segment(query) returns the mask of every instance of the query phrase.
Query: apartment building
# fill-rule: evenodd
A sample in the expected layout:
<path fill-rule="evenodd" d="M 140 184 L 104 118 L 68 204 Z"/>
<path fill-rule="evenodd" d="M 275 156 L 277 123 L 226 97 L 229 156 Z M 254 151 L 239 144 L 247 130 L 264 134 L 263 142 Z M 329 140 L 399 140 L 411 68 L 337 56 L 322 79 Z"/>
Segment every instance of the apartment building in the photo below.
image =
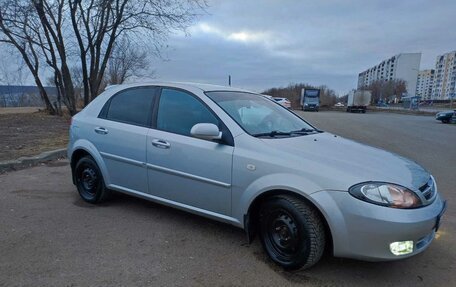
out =
<path fill-rule="evenodd" d="M 432 94 L 434 82 L 435 69 L 426 69 L 428 70 L 423 70 L 418 73 L 417 84 L 416 92 L 416 96 L 420 96 L 422 100 L 428 100 L 432 98 Z"/>
<path fill-rule="evenodd" d="M 358 77 L 358 89 L 365 87 L 377 80 L 384 80 L 384 81 L 400 79 L 406 82 L 407 91 L 409 95 L 413 95 L 416 91 L 417 87 L 417 81 L 421 58 L 421 53 L 401 53 L 383 61 L 376 65 L 360 73 Z"/>
<path fill-rule="evenodd" d="M 434 81 L 434 85 L 432 91 L 432 99 L 445 100 L 449 99 L 452 97 L 456 97 L 456 50 L 442 55 L 437 56 L 436 63 Z"/>

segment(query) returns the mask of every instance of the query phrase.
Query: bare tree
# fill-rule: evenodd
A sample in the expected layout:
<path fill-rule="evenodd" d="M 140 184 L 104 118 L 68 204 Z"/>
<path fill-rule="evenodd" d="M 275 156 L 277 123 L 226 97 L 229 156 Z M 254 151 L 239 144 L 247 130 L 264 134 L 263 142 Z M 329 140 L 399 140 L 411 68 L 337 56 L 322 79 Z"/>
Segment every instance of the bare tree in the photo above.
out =
<path fill-rule="evenodd" d="M 403 94 L 407 92 L 406 85 L 406 81 L 399 79 L 395 79 L 393 80 L 387 80 L 389 81 L 382 80 L 378 80 L 374 81 L 369 85 L 362 88 L 363 89 L 370 90 L 372 93 L 372 101 L 375 103 L 381 101 L 385 101 L 394 100 L 394 98 L 400 99 Z"/>
<path fill-rule="evenodd" d="M 319 87 L 320 91 L 320 100 L 321 106 L 333 106 L 336 104 L 337 100 L 337 96 L 334 90 L 331 89 L 324 85 Z"/>
<path fill-rule="evenodd" d="M 149 66 L 150 61 L 146 49 L 142 49 L 128 38 L 123 38 L 117 43 L 115 45 L 108 64 L 106 79 L 107 84 L 121 84 L 131 77 L 139 77 L 143 75 L 145 71 Z"/>
<path fill-rule="evenodd" d="M 51 114 L 55 114 L 56 112 L 50 101 L 40 76 L 40 60 L 36 44 L 36 35 L 39 30 L 39 27 L 34 19 L 35 12 L 30 2 L 17 0 L 5 0 L 1 2 L 0 11 L 0 27 L 1 35 L 0 42 L 12 45 L 20 54 L 31 73 L 38 88 L 41 97 L 45 105 L 47 111 Z"/>
<path fill-rule="evenodd" d="M 84 87 L 84 105 L 98 95 L 107 66 L 116 41 L 122 37 L 132 37 L 148 39 L 148 42 L 158 50 L 168 34 L 177 29 L 183 30 L 198 16 L 198 12 L 205 8 L 207 3 L 203 0 L 78 0 L 68 0 L 73 28 L 79 47 Z"/>
<path fill-rule="evenodd" d="M 76 113 L 76 109 L 74 93 L 74 87 L 71 76 L 69 65 L 69 51 L 66 47 L 66 43 L 65 38 L 69 36 L 64 34 L 65 28 L 64 22 L 66 18 L 66 4 L 65 0 L 31 0 L 34 6 L 39 25 L 42 32 L 36 34 L 37 40 L 37 44 L 41 49 L 42 55 L 45 57 L 47 65 L 52 68 L 54 73 L 54 81 L 57 88 L 57 96 L 62 98 L 71 116 Z"/>
<path fill-rule="evenodd" d="M 74 79 L 70 67 L 79 62 L 82 78 L 82 88 L 84 96 L 84 105 L 86 105 L 99 94 L 113 53 L 119 39 L 143 41 L 143 45 L 151 46 L 158 52 L 170 33 L 177 30 L 185 30 L 207 6 L 205 0 L 3 0 L 0 4 L 0 33 L 3 37 L 0 41 L 13 45 L 23 58 L 32 74 L 49 111 L 55 113 L 43 87 L 40 72 L 42 61 L 52 71 L 55 85 L 70 113 L 76 113 L 76 99 Z M 139 61 L 129 58 L 124 61 L 126 72 L 120 77 L 124 80 L 130 76 L 133 68 L 138 68 Z M 120 71 L 119 63 L 113 63 L 113 67 L 118 66 Z M 134 58 L 142 55 L 142 50 Z"/>

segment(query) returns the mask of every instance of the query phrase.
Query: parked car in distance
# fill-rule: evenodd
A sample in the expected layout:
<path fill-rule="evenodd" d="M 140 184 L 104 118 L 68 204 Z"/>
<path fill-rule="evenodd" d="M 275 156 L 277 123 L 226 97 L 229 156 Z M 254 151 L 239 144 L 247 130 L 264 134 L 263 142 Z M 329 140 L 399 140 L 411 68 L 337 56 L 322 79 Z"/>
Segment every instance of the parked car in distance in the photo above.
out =
<path fill-rule="evenodd" d="M 289 109 L 291 109 L 291 103 L 287 98 L 275 97 L 273 99 L 280 104 L 285 107 Z"/>
<path fill-rule="evenodd" d="M 392 153 L 365 145 L 319 130 L 295 114 L 258 94 L 236 88 L 198 84 L 157 82 L 120 85 L 107 89 L 71 119 L 68 150 L 73 182 L 83 200 L 95 204 L 105 201 L 114 190 L 207 217 L 244 229 L 250 242 L 257 234 L 266 252 L 274 262 L 287 269 L 309 268 L 320 260 L 326 248 L 335 256 L 373 261 L 397 260 L 415 255 L 425 250 L 431 243 L 439 227 L 446 203 L 439 195 L 434 177 L 417 163 Z"/>
<path fill-rule="evenodd" d="M 442 111 L 436 114 L 435 118 L 443 123 L 456 123 L 456 109 L 454 110 Z"/>
<path fill-rule="evenodd" d="M 386 103 L 382 102 L 379 103 L 378 102 L 376 106 L 379 107 L 388 107 L 390 106 Z"/>
<path fill-rule="evenodd" d="M 340 102 L 337 103 L 333 106 L 338 107 L 344 107 L 344 104 Z"/>

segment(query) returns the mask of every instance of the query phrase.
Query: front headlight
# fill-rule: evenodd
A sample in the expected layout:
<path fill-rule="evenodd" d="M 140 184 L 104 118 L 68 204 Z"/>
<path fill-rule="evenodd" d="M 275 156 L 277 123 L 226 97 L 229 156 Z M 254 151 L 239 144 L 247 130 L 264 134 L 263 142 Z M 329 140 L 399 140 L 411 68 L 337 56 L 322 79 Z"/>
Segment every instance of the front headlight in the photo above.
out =
<path fill-rule="evenodd" d="M 368 183 L 363 183 L 352 186 L 349 190 L 349 193 L 353 196 L 364 201 L 379 205 L 395 208 L 400 208 L 404 209 L 409 208 L 415 208 L 420 207 L 422 203 L 419 197 L 412 191 L 404 187 L 397 185 L 388 183 L 380 182 L 366 182 Z"/>

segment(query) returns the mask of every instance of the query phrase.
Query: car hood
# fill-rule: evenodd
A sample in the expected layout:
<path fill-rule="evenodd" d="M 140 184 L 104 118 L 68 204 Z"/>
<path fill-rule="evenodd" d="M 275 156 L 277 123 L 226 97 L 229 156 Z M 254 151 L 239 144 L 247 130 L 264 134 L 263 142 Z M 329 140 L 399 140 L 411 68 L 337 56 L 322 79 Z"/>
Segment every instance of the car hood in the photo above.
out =
<path fill-rule="evenodd" d="M 451 110 L 447 110 L 445 111 L 441 111 L 436 114 L 452 114 L 456 111 Z"/>
<path fill-rule="evenodd" d="M 281 155 L 285 159 L 290 160 L 290 157 L 294 159 L 289 162 L 294 162 L 294 168 L 300 170 L 315 179 L 322 188 L 343 190 L 347 190 L 351 186 L 358 183 L 370 181 L 378 181 L 398 184 L 413 189 L 417 189 L 423 185 L 429 180 L 430 174 L 426 170 L 416 163 L 399 155 L 380 149 L 369 146 L 325 132 L 325 133 L 281 139 L 264 139 L 263 141 L 269 145 L 287 153 Z"/>

